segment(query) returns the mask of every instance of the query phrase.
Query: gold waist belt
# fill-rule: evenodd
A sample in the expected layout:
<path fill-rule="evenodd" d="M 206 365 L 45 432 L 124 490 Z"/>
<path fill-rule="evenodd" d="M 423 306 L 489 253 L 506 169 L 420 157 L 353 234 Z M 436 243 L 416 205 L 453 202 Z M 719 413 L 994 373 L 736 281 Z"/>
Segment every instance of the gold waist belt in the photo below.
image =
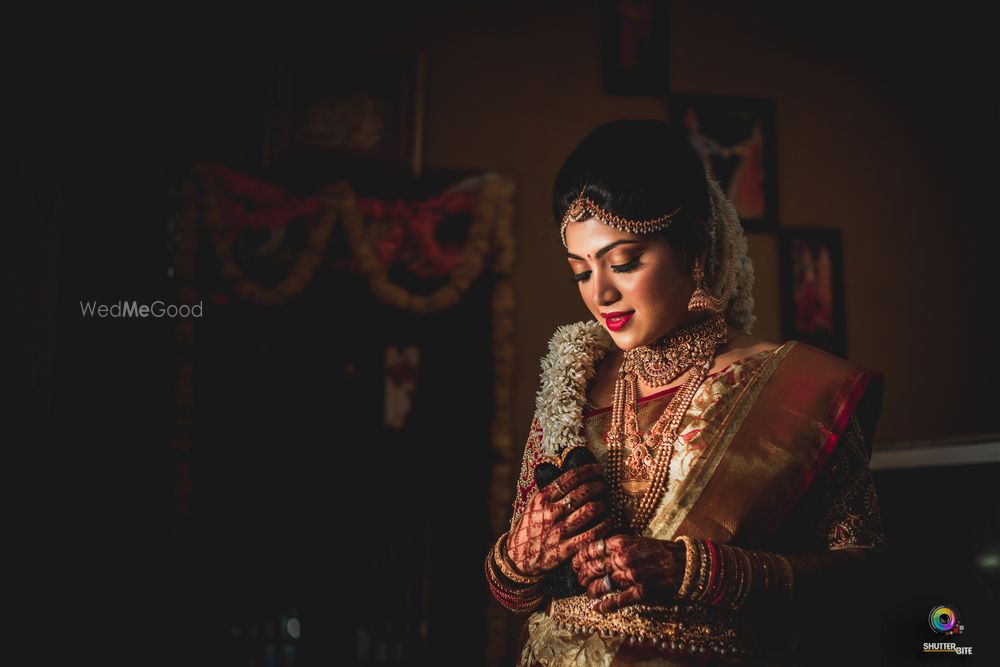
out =
<path fill-rule="evenodd" d="M 745 613 L 679 600 L 673 605 L 628 605 L 607 614 L 602 614 L 589 608 L 596 600 L 583 594 L 576 596 L 552 600 L 547 614 L 562 628 L 575 632 L 595 632 L 604 638 L 620 637 L 626 643 L 633 645 L 649 645 L 667 653 L 700 654 L 713 654 L 734 659 L 747 658 L 776 657 L 790 652 L 792 636 L 788 624 L 777 621 L 772 612 L 758 610 L 763 615 L 768 616 L 766 627 L 755 628 Z"/>

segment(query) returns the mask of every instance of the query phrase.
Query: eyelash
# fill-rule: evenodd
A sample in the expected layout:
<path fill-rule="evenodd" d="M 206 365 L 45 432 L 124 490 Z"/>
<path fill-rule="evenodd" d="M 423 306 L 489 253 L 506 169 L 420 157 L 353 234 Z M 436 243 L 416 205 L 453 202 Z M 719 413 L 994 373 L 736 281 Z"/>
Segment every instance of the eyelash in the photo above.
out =
<path fill-rule="evenodd" d="M 613 266 L 611 267 L 614 272 L 619 273 L 627 273 L 638 269 L 640 255 L 625 264 Z M 571 282 L 575 283 L 584 282 L 589 278 L 591 271 L 586 271 L 575 275 L 570 278 Z"/>

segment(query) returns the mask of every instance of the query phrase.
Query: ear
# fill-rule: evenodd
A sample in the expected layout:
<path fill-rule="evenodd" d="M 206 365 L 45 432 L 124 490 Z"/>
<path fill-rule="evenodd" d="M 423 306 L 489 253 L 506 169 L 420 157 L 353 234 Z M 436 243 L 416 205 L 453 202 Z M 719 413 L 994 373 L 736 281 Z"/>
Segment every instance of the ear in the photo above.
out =
<path fill-rule="evenodd" d="M 692 243 L 689 249 L 686 260 L 686 272 L 690 275 L 693 270 L 695 257 L 700 258 L 703 269 L 707 267 L 707 257 L 709 249 L 710 238 L 707 225 L 704 220 L 697 220 L 694 224 L 694 232 L 692 236 Z"/>

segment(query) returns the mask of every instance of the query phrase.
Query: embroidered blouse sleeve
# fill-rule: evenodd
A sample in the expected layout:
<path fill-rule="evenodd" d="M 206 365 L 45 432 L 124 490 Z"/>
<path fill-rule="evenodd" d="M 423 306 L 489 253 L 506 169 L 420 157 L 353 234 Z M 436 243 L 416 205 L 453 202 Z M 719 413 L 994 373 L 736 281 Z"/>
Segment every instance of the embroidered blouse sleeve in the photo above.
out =
<path fill-rule="evenodd" d="M 542 439 L 543 433 L 538 418 L 534 417 L 532 422 L 525 447 L 519 476 L 516 485 L 513 504 L 513 512 L 510 524 L 511 530 L 515 527 L 528 501 L 537 488 L 534 477 L 535 466 L 543 459 L 542 446 Z"/>
<path fill-rule="evenodd" d="M 818 526 L 815 538 L 820 547 L 830 550 L 857 548 L 878 550 L 884 547 L 884 537 L 878 500 L 869 467 L 870 453 L 867 449 L 863 432 L 857 417 L 852 415 L 842 440 L 834 450 L 826 467 L 818 480 L 825 500 L 825 509 Z"/>

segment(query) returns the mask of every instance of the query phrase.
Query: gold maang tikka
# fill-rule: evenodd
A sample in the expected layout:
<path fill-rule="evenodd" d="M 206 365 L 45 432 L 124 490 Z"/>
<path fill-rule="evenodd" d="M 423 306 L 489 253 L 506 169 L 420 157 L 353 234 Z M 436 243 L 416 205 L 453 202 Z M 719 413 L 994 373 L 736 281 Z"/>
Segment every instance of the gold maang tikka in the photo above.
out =
<path fill-rule="evenodd" d="M 566 228 L 570 222 L 579 222 L 594 217 L 610 227 L 629 233 L 640 234 L 648 234 L 668 227 L 676 213 L 681 210 L 682 206 L 669 213 L 650 220 L 641 221 L 624 218 L 608 211 L 599 206 L 592 200 L 580 194 L 572 203 L 563 217 L 560 232 L 564 247 L 568 248 L 566 240 Z"/>

